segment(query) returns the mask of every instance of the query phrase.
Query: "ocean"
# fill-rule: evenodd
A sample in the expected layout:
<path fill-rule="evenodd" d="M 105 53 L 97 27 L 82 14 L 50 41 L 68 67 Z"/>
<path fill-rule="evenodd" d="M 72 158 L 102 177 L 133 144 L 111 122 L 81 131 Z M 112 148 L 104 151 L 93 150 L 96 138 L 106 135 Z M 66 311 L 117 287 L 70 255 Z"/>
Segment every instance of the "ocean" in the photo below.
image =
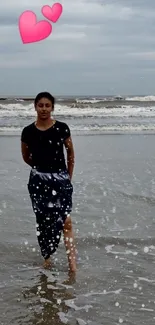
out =
<path fill-rule="evenodd" d="M 60 120 L 64 120 L 69 123 L 71 130 L 74 134 L 101 134 L 114 132 L 117 133 L 123 132 L 140 133 L 144 131 L 148 133 L 153 133 L 155 129 L 155 96 L 131 97 L 123 98 L 119 96 L 117 97 L 103 97 L 61 98 L 57 98 L 56 102 L 54 115 Z M 28 99 L 24 100 L 21 98 L 12 98 L 4 100 L 0 100 L 0 132 L 10 134 L 19 134 L 24 125 L 31 122 L 35 116 L 33 101 Z"/>
<path fill-rule="evenodd" d="M 7 325 L 108 325 L 155 325 L 155 298 L 154 294 L 155 284 L 155 156 L 154 152 L 155 134 L 155 97 L 130 97 L 120 99 L 112 98 L 58 98 L 54 114 L 56 119 L 66 122 L 71 129 L 75 152 L 75 168 L 73 178 L 73 205 L 72 218 L 77 250 L 77 275 L 75 280 L 68 277 L 67 260 L 63 240 L 53 258 L 53 271 L 47 271 L 42 268 L 42 259 L 37 241 L 35 217 L 33 213 L 29 196 L 27 190 L 27 185 L 30 169 L 22 160 L 20 149 L 20 136 L 22 128 L 35 120 L 35 112 L 32 100 L 12 99 L 0 100 L 0 231 L 0 325 Z"/>

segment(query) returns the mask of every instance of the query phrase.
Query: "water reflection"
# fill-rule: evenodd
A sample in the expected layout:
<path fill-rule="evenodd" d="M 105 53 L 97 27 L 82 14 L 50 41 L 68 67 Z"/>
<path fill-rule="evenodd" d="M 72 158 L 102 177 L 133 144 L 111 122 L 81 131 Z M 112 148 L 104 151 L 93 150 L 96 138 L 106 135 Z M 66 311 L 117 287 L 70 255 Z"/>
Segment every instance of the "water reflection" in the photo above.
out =
<path fill-rule="evenodd" d="M 73 284 L 75 283 L 76 279 L 74 274 L 69 274 L 68 279 L 64 281 L 59 281 L 56 276 L 51 273 L 50 275 L 42 274 L 40 275 L 36 285 L 35 285 L 30 289 L 23 291 L 24 299 L 28 301 L 28 309 L 31 315 L 29 319 L 28 324 L 51 325 L 60 325 L 68 323 L 68 311 L 71 309 L 65 304 L 65 300 L 71 299 L 75 299 Z"/>

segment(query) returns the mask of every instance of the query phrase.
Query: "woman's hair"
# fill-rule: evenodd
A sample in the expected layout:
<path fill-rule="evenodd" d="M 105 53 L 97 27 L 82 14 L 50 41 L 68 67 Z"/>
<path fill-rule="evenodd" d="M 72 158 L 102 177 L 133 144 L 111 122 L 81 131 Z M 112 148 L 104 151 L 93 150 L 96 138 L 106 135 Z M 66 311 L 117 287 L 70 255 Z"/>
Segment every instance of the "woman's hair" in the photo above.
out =
<path fill-rule="evenodd" d="M 50 102 L 51 100 L 52 106 L 53 110 L 54 109 L 55 99 L 50 93 L 46 92 L 43 92 L 39 93 L 36 97 L 34 101 L 35 107 L 39 101 L 43 98 L 47 98 Z"/>

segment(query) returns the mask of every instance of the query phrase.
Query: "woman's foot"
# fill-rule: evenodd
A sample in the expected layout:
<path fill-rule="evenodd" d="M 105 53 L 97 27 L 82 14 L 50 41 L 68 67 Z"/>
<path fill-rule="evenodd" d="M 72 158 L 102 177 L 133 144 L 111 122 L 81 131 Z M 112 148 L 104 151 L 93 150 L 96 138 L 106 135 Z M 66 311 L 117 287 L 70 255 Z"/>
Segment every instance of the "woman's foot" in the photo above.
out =
<path fill-rule="evenodd" d="M 50 258 L 46 259 L 45 258 L 43 265 L 44 268 L 46 269 L 50 269 L 52 265 L 51 262 Z"/>

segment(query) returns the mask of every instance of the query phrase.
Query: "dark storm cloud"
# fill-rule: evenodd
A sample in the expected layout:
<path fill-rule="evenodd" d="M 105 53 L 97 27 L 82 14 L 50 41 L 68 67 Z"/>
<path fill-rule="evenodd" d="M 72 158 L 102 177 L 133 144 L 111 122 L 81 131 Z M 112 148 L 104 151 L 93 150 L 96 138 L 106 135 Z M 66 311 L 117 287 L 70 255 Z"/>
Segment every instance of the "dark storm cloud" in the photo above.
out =
<path fill-rule="evenodd" d="M 69 94 L 82 93 L 102 93 L 104 88 L 104 93 L 111 93 L 113 88 L 117 93 L 150 93 L 154 91 L 155 78 L 154 73 L 155 49 L 155 0 L 95 0 L 73 2 L 72 0 L 62 0 L 64 8 L 62 16 L 58 23 L 53 26 L 53 33 L 47 40 L 35 44 L 23 45 L 20 38 L 18 28 L 18 19 L 20 14 L 26 9 L 33 10 L 39 19 L 43 19 L 40 10 L 41 6 L 47 4 L 47 0 L 23 0 L 21 4 L 16 0 L 8 0 L 0 13 L 0 59 L 1 69 L 4 69 L 2 88 L 16 90 L 16 94 L 20 91 L 23 95 L 25 90 L 29 94 L 35 92 L 43 87 L 48 88 L 49 83 L 58 94 L 63 92 Z M 17 81 L 12 85 L 12 79 Z"/>
<path fill-rule="evenodd" d="M 6 27 L 4 26 L 10 26 L 8 25 L 12 26 L 14 25 L 15 27 L 18 23 L 18 17 L 14 12 L 13 14 L 9 13 L 0 13 L 0 26 Z"/>

